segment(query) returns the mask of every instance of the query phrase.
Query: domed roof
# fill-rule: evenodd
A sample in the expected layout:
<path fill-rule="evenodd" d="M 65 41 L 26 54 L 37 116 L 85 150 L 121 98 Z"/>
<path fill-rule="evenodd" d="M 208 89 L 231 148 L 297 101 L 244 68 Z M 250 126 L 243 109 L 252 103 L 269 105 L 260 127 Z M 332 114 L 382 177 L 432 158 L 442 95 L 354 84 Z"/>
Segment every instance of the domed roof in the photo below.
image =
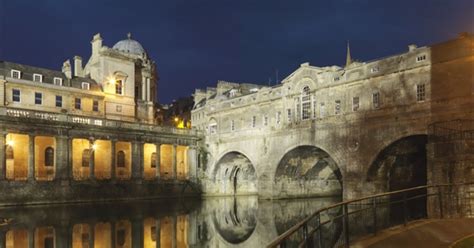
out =
<path fill-rule="evenodd" d="M 131 35 L 129 32 L 127 35 L 127 39 L 122 40 L 116 43 L 113 47 L 113 49 L 116 49 L 120 51 L 129 53 L 141 55 L 145 53 L 145 51 L 141 44 L 138 41 L 131 39 Z"/>

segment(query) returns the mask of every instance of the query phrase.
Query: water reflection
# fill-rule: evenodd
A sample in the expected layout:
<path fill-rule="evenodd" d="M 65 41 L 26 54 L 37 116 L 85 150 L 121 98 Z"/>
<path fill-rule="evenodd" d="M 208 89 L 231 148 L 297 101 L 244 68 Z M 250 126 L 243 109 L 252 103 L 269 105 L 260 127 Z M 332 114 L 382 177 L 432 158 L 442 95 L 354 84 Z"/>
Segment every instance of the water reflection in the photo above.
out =
<path fill-rule="evenodd" d="M 289 200 L 269 201 L 259 200 L 255 197 L 216 197 L 200 201 L 191 199 L 146 202 L 97 204 L 93 205 L 68 205 L 58 206 L 10 208 L 0 209 L 0 247 L 15 248 L 59 248 L 66 247 L 81 248 L 142 247 L 149 248 L 162 247 L 166 248 L 197 247 L 262 247 L 295 223 L 319 208 L 340 201 L 340 198 L 320 198 Z"/>

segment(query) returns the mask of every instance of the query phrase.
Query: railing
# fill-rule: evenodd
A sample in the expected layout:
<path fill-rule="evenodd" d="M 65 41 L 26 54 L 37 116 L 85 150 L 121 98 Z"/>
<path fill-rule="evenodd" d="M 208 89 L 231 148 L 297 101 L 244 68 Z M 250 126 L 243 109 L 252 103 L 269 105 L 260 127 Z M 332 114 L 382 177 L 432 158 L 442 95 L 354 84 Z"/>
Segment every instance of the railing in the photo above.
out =
<path fill-rule="evenodd" d="M 376 235 L 379 230 L 398 225 L 406 225 L 408 221 L 426 218 L 463 217 L 474 217 L 474 182 L 469 183 L 422 186 L 364 197 L 335 204 L 318 210 L 313 214 L 305 218 L 279 236 L 266 247 L 277 247 L 349 247 L 350 242 L 367 235 Z"/>

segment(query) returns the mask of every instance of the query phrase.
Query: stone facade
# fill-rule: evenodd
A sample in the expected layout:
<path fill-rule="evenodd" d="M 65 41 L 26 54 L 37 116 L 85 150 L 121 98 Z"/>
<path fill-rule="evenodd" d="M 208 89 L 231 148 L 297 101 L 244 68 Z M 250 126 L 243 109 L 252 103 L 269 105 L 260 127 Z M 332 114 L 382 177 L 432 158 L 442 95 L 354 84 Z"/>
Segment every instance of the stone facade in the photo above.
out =
<path fill-rule="evenodd" d="M 349 62 L 345 67 L 334 66 L 318 67 L 305 63 L 283 80 L 280 84 L 273 86 L 234 83 L 219 81 L 216 88 L 195 91 L 195 106 L 192 112 L 192 127 L 205 133 L 205 146 L 201 152 L 201 159 L 204 163 L 200 170 L 204 192 L 209 195 L 256 194 L 264 198 L 278 198 L 340 194 L 342 189 L 344 198 L 351 198 L 416 185 L 438 182 L 429 178 L 432 164 L 426 163 L 426 149 L 429 124 L 458 119 L 474 119 L 473 35 L 461 34 L 457 39 L 421 48 L 411 44 L 407 52 L 368 62 Z"/>

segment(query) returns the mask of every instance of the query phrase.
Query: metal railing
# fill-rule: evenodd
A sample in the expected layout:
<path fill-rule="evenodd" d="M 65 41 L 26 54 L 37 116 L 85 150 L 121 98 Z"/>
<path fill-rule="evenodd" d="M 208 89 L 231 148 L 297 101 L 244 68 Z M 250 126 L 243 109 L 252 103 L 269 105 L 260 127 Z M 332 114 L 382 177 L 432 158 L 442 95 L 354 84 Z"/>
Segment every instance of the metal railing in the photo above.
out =
<path fill-rule="evenodd" d="M 266 247 L 349 247 L 350 242 L 368 235 L 376 235 L 379 230 L 398 225 L 406 225 L 409 221 L 426 218 L 463 217 L 474 217 L 474 182 L 458 184 L 445 184 L 422 186 L 374 195 L 366 197 L 345 201 L 320 209 L 311 215 L 305 218 L 279 236 Z"/>

